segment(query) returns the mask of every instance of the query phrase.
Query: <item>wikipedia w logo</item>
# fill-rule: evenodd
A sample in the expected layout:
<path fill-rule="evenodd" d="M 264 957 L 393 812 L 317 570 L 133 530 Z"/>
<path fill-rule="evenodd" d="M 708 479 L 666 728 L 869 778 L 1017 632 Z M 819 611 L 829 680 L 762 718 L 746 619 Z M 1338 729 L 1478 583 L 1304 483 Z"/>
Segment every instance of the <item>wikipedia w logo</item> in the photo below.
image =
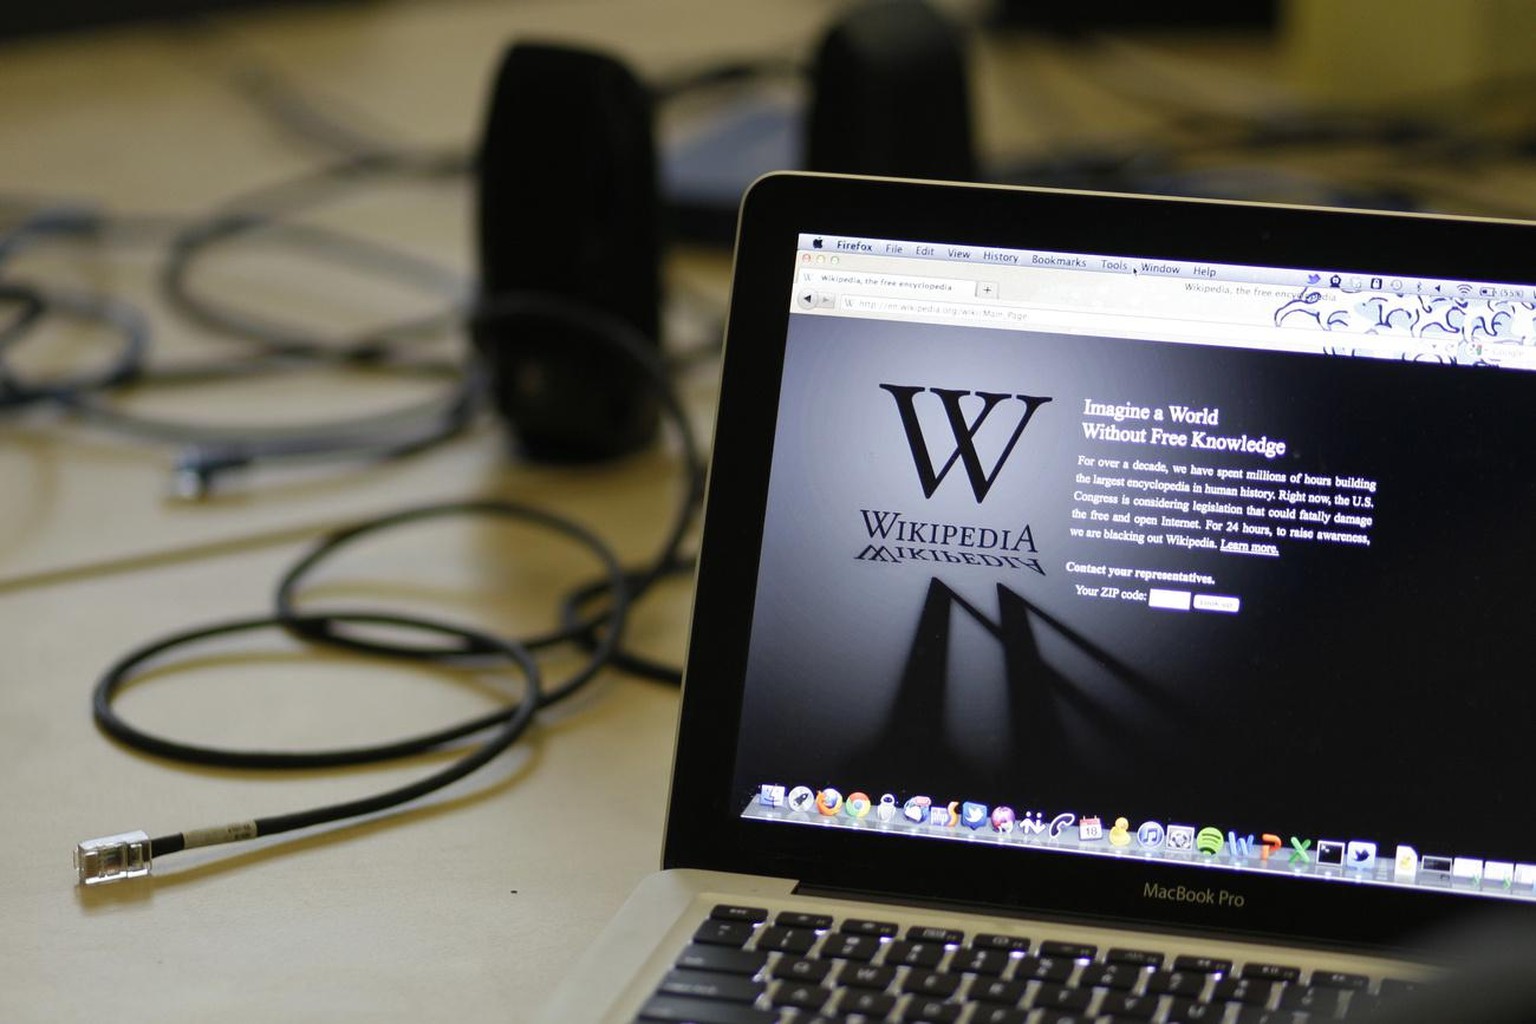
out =
<path fill-rule="evenodd" d="M 880 388 L 890 393 L 896 404 L 925 498 L 930 498 L 958 462 L 964 469 L 978 504 L 983 501 L 1040 405 L 1053 401 L 1049 397 L 888 384 L 880 384 Z M 954 444 L 953 450 L 936 470 L 916 407 L 917 397 L 925 392 L 940 404 Z M 1017 419 L 1004 445 L 989 469 L 985 467 L 977 450 L 977 436 L 995 411 L 1006 425 L 1010 413 L 1017 413 Z M 975 410 L 968 420 L 961 400 L 973 395 L 981 404 L 967 403 Z"/>

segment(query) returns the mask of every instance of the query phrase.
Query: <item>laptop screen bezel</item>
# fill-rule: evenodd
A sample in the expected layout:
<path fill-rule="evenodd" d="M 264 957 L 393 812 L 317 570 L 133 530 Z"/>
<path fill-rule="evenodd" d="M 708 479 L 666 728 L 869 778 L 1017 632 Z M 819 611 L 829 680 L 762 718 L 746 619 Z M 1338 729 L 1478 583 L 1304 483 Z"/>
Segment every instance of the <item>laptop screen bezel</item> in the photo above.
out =
<path fill-rule="evenodd" d="M 789 173 L 766 176 L 752 187 L 742 205 L 712 462 L 663 861 L 664 865 L 794 878 L 806 886 L 1150 926 L 1189 928 L 1358 948 L 1401 949 L 1419 930 L 1448 923 L 1487 902 L 1447 893 L 1336 885 L 1304 885 L 1286 876 L 1243 878 L 1241 907 L 1149 900 L 1143 896 L 1148 868 L 1133 861 L 1036 855 L 972 844 L 893 840 L 844 830 L 796 828 L 743 819 L 732 783 L 781 379 L 798 240 L 802 232 L 1109 254 L 1136 258 L 1201 260 L 1296 269 L 1321 266 L 1359 273 L 1511 280 L 1510 253 L 1534 250 L 1536 228 L 1516 222 Z M 1168 886 L 1207 887 L 1212 878 L 1198 866 L 1159 865 L 1156 880 Z"/>

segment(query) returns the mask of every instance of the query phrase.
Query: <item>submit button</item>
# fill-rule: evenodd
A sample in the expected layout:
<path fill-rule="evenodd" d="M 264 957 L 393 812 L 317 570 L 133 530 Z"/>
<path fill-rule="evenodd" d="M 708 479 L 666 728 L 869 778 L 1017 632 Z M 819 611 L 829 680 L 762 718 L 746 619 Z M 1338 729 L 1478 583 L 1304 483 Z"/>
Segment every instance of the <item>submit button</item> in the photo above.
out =
<path fill-rule="evenodd" d="M 1195 594 L 1193 598 L 1192 605 L 1195 610 L 1228 613 L 1237 613 L 1240 608 L 1240 599 L 1235 596 L 1208 594 Z"/>

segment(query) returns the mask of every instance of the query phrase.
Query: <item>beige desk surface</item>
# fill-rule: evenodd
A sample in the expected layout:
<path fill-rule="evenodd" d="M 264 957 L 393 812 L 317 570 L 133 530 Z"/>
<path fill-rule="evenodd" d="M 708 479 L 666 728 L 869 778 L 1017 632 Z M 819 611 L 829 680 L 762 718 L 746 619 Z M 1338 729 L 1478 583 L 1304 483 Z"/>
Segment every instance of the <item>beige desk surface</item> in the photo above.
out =
<path fill-rule="evenodd" d="M 364 796 L 431 771 L 434 758 L 387 768 L 274 776 L 187 768 L 131 753 L 100 736 L 88 716 L 90 688 L 112 660 L 146 640 L 202 623 L 265 612 L 277 574 L 328 526 L 411 504 L 499 494 L 574 514 L 636 560 L 655 546 L 674 498 L 676 463 L 663 451 L 600 470 L 555 471 L 515 465 L 489 424 L 434 452 L 389 465 L 257 474 L 196 505 L 165 498 L 169 450 L 120 440 L 38 412 L 0 422 L 0 973 L 0 1020 L 350 1020 L 523 1020 L 639 878 L 657 866 L 676 706 L 673 690 L 611 674 L 571 705 L 545 715 L 513 753 L 426 803 L 360 823 L 176 855 L 160 864 L 152 881 L 85 891 L 73 886 L 69 850 L 80 839 L 136 828 L 159 834 Z M 682 70 L 728 54 L 798 54 L 835 6 L 819 0 L 767 4 L 717 0 L 383 3 L 225 19 L 195 30 L 164 27 L 13 44 L 0 50 L 0 192 L 97 201 L 112 211 L 195 214 L 230 196 L 315 166 L 318 154 L 286 137 L 229 84 L 234 70 L 253 61 L 289 77 L 300 89 L 406 143 L 465 144 L 477 131 L 486 80 L 503 44 L 518 34 L 603 43 L 651 71 Z M 309 748 L 381 739 L 451 722 L 504 700 L 517 686 L 307 649 L 278 635 L 259 633 L 193 649 L 122 696 L 124 714 L 172 737 L 213 744 Z M 317 579 L 316 598 L 427 612 L 511 632 L 550 624 L 556 595 L 593 568 L 566 546 L 514 525 L 454 519 L 379 539 L 346 554 Z M 373 189 L 326 216 L 468 272 L 468 190 L 462 185 Z M 50 249 L 22 255 L 8 271 L 76 281 L 133 298 L 155 315 L 158 360 L 227 352 L 155 302 L 151 258 Z M 350 323 L 378 305 L 421 303 L 354 283 L 338 293 L 280 252 L 260 264 L 210 267 L 224 294 L 273 298 L 287 311 Z M 401 396 L 322 379 L 144 399 L 149 409 L 201 416 L 324 415 Z M 673 660 L 681 656 L 689 588 L 678 583 L 644 603 L 632 630 L 637 647 Z M 1061 71 L 1045 52 L 1027 75 L 999 64 L 990 69 L 1021 94 Z M 720 261 L 682 259 L 673 278 L 721 290 Z M 979 110 L 992 138 L 1019 119 L 1017 95 Z M 712 402 L 709 366 L 686 383 L 705 432 Z M 1021 137 L 1087 123 L 1059 104 L 1052 124 L 1023 121 Z M 1145 115 L 1126 110 L 1116 128 L 1144 127 Z"/>
<path fill-rule="evenodd" d="M 79 839 L 141 827 L 153 834 L 358 798 L 424 775 L 443 762 L 428 758 L 386 768 L 280 775 L 190 769 L 126 751 L 98 734 L 88 715 L 91 686 L 113 659 L 151 638 L 201 623 L 265 612 L 277 574 L 329 525 L 412 504 L 485 496 L 513 497 L 577 516 L 635 561 L 656 546 L 675 499 L 677 464 L 662 451 L 596 471 L 517 467 L 492 424 L 433 452 L 390 465 L 258 472 L 197 505 L 166 499 L 171 449 L 120 440 L 40 411 L 0 423 L 0 817 L 7 853 L 0 864 L 0 1021 L 160 1018 L 164 1020 L 524 1020 L 641 876 L 657 867 L 677 699 L 673 689 L 612 675 L 539 722 L 515 751 L 433 799 L 369 821 L 175 856 L 158 864 L 153 881 L 86 891 L 73 886 L 69 852 Z M 253 60 L 403 142 L 466 146 L 477 130 L 486 82 L 502 47 L 517 34 L 603 43 L 650 69 L 684 68 L 713 55 L 791 48 L 822 15 L 822 4 L 562 3 L 381 3 L 235 18 L 196 30 L 155 28 L 13 44 L 0 50 L 0 193 L 93 200 L 116 212 L 199 214 L 225 198 L 317 165 L 322 155 L 284 136 L 229 83 L 233 70 Z M 269 632 L 197 648 L 122 697 L 131 720 L 188 741 L 300 749 L 381 740 L 458 720 L 503 702 L 518 686 L 310 650 Z M 553 624 L 556 595 L 594 572 L 592 560 L 527 528 L 456 518 L 409 530 L 352 552 L 319 582 L 317 597 L 429 612 L 509 632 Z M 462 181 L 443 187 L 384 185 L 326 214 L 331 223 L 391 241 L 467 273 L 469 191 Z M 26 253 L 9 270 L 47 280 L 75 281 L 131 297 L 156 317 L 158 359 L 239 352 L 169 316 L 153 296 L 154 259 L 130 247 L 109 257 L 61 247 Z M 171 414 L 269 420 L 273 401 L 302 418 L 386 407 L 409 394 L 324 378 L 145 398 L 144 409 Z M 235 297 L 273 293 L 293 316 L 354 325 L 379 291 L 327 270 L 316 287 L 278 252 L 251 266 L 211 266 L 207 284 Z M 677 661 L 690 600 L 687 584 L 667 585 L 633 623 L 636 646 Z M 712 366 L 686 385 L 707 437 Z M 723 291 L 722 259 L 674 270 Z M 383 295 L 382 303 L 425 308 L 423 298 Z M 337 281 L 353 290 L 351 306 L 329 292 Z"/>

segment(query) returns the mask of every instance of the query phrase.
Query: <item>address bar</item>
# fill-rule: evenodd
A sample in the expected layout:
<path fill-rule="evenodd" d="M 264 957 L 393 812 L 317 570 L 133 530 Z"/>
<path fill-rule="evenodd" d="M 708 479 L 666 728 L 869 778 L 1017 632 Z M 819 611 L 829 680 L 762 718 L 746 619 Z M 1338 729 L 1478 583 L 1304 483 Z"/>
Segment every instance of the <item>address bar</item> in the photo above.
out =
<path fill-rule="evenodd" d="M 839 297 L 839 307 L 841 311 L 884 317 L 903 316 L 937 319 L 951 323 L 994 324 L 1009 326 L 1034 325 L 1039 314 L 1035 311 L 1006 305 L 975 303 L 961 303 L 939 300 L 915 298 L 908 299 L 844 294 Z"/>
<path fill-rule="evenodd" d="M 1382 342 L 1400 347 L 1407 339 L 1392 339 L 1262 325 L 1202 322 L 1176 318 L 1091 311 L 1067 311 L 982 303 L 960 303 L 929 299 L 912 299 L 840 294 L 837 307 L 840 312 L 875 317 L 907 317 L 934 322 L 980 326 L 1026 328 L 1039 331 L 1052 330 L 1068 333 L 1140 337 L 1159 340 L 1238 344 L 1260 344 L 1273 349 L 1313 352 L 1326 345 L 1348 344 L 1357 348 L 1373 347 Z"/>

